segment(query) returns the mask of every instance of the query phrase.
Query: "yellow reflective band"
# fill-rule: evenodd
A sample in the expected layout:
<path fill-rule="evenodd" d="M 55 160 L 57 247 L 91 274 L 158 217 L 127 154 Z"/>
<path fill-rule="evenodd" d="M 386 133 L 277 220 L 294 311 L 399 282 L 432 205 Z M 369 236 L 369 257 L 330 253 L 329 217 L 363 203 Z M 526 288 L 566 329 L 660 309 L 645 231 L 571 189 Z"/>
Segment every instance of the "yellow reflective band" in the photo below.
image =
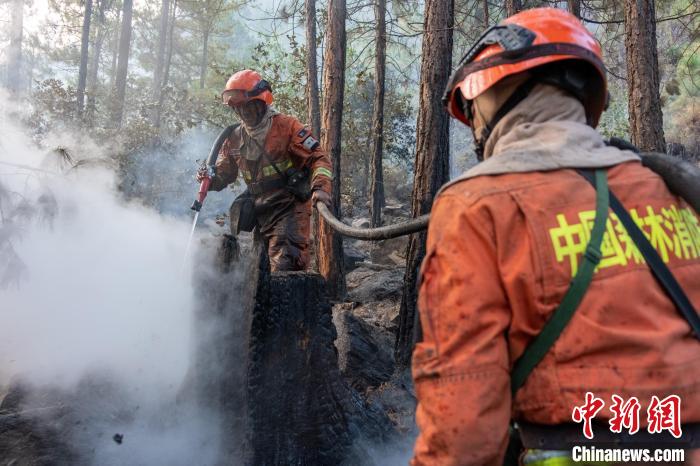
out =
<path fill-rule="evenodd" d="M 664 263 L 668 263 L 672 257 L 684 260 L 691 260 L 700 256 L 700 225 L 698 219 L 690 208 L 673 205 L 656 210 L 648 205 L 641 209 L 629 209 L 632 218 L 659 254 Z M 577 272 L 579 258 L 584 252 L 589 239 L 595 212 L 591 210 L 578 212 L 578 222 L 572 222 L 562 213 L 556 215 L 557 226 L 548 230 L 558 263 L 569 262 L 573 277 Z M 603 256 L 596 270 L 616 266 L 626 266 L 630 264 L 640 264 L 645 262 L 633 241 L 615 214 L 611 212 L 608 219 L 601 249 Z"/>
<path fill-rule="evenodd" d="M 312 179 L 319 175 L 323 175 L 331 179 L 333 178 L 332 173 L 330 170 L 324 167 L 320 167 L 315 169 L 312 175 Z"/>
<path fill-rule="evenodd" d="M 263 167 L 262 172 L 263 177 L 267 177 L 274 176 L 278 175 L 277 171 L 278 169 L 280 173 L 285 171 L 293 166 L 292 162 L 289 158 L 284 161 L 275 163 L 277 170 L 271 165 L 267 165 Z"/>

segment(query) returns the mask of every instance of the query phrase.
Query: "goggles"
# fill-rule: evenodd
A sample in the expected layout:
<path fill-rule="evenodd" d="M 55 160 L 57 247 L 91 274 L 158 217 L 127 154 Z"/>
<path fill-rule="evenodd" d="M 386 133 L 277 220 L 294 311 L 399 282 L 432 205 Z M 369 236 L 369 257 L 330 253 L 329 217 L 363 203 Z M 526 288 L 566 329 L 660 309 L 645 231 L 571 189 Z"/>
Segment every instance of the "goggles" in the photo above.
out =
<path fill-rule="evenodd" d="M 526 28 L 513 24 L 495 25 L 486 30 L 477 41 L 461 59 L 455 70 L 449 78 L 445 93 L 443 97 L 443 103 L 447 105 L 450 94 L 455 85 L 466 77 L 466 75 L 475 71 L 469 69 L 469 65 L 483 50 L 492 45 L 497 44 L 501 46 L 504 51 L 497 55 L 501 57 L 505 55 L 509 58 L 514 54 L 517 54 L 526 50 L 531 47 L 536 37 L 534 32 Z"/>
<path fill-rule="evenodd" d="M 251 90 L 245 91 L 247 90 L 237 89 L 226 90 L 221 94 L 223 105 L 235 106 L 243 104 L 266 91 L 272 92 L 270 84 L 265 80 L 260 80 Z"/>

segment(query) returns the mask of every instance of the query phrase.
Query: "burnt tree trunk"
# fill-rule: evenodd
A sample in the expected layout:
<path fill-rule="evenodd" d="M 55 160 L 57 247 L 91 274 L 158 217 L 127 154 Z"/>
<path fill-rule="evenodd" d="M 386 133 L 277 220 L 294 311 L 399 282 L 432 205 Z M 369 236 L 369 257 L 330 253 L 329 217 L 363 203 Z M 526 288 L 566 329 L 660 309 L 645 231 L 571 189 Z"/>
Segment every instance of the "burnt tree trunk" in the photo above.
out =
<path fill-rule="evenodd" d="M 133 0 L 124 0 L 123 5 L 123 11 L 120 36 L 119 41 L 119 50 L 117 67 L 116 71 L 114 101 L 114 109 L 112 117 L 112 121 L 115 127 L 120 128 L 122 122 L 125 96 L 130 48 L 130 43 L 132 28 L 132 18 Z"/>
<path fill-rule="evenodd" d="M 159 107 L 160 99 L 160 95 L 163 83 L 163 74 L 165 63 L 166 48 L 168 33 L 168 28 L 170 13 L 170 0 L 162 0 L 161 8 L 161 12 L 159 24 L 158 47 L 156 58 L 156 64 L 154 69 L 154 73 L 152 89 L 152 98 L 156 105 L 153 114 L 153 121 L 157 128 L 159 124 L 159 115 L 160 111 Z"/>
<path fill-rule="evenodd" d="M 18 94 L 22 88 L 22 81 L 21 83 L 23 28 L 23 18 L 24 0 L 13 0 L 11 4 L 10 35 L 10 41 L 7 65 L 7 80 L 6 84 L 11 93 Z"/>
<path fill-rule="evenodd" d="M 627 55 L 627 79 L 630 135 L 633 143 L 643 151 L 665 152 L 665 142 L 663 130 L 663 121 L 659 90 L 659 76 L 655 20 L 655 7 L 654 0 L 625 0 L 625 43 Z"/>
<path fill-rule="evenodd" d="M 380 227 L 382 210 L 385 204 L 385 196 L 383 180 L 383 165 L 382 161 L 383 155 L 384 110 L 385 88 L 386 48 L 386 0 L 375 0 L 375 19 L 376 23 L 375 32 L 375 69 L 374 86 L 375 90 L 373 106 L 372 133 L 372 154 L 371 158 L 370 217 L 371 227 Z"/>
<path fill-rule="evenodd" d="M 425 34 L 423 39 L 417 132 L 415 170 L 412 198 L 412 216 L 417 217 L 430 211 L 436 191 L 449 177 L 449 118 L 442 105 L 441 98 L 450 74 L 453 39 L 454 5 L 453 0 L 428 0 L 426 4 L 424 26 Z M 407 259 L 395 350 L 397 364 L 401 367 L 409 365 L 414 342 L 414 323 L 417 317 L 416 310 L 418 273 L 420 265 L 425 254 L 426 233 L 419 233 L 410 237 L 406 255 Z"/>
<path fill-rule="evenodd" d="M 522 10 L 522 1 L 520 0 L 506 0 L 505 5 L 506 16 L 508 17 L 513 15 Z"/>
<path fill-rule="evenodd" d="M 581 0 L 567 0 L 567 3 L 568 11 L 575 16 L 580 19 L 581 17 Z"/>
<path fill-rule="evenodd" d="M 86 0 L 85 3 L 81 39 L 80 63 L 79 65 L 78 82 L 76 91 L 77 103 L 77 112 L 76 117 L 80 119 L 83 117 L 83 112 L 85 100 L 85 93 L 87 78 L 89 52 L 90 30 L 92 14 L 92 0 Z"/>
<path fill-rule="evenodd" d="M 317 57 L 317 49 L 316 42 L 317 38 L 316 25 L 316 11 L 315 0 L 305 0 L 306 20 L 306 34 L 307 56 L 306 68 L 307 86 L 307 96 L 308 122 L 311 126 L 313 133 L 316 137 L 320 137 L 320 118 L 321 120 L 319 97 Z"/>
<path fill-rule="evenodd" d="M 336 217 L 341 218 L 340 201 L 341 161 L 341 136 L 343 107 L 346 40 L 345 20 L 346 16 L 346 0 L 328 0 L 328 19 L 324 63 L 322 125 L 324 129 L 321 139 L 322 146 L 328 151 L 333 170 L 332 194 L 333 212 Z M 341 299 L 346 293 L 343 259 L 343 248 L 341 236 L 336 234 L 326 222 L 321 219 L 318 227 L 319 235 L 317 257 L 319 272 L 327 280 L 330 296 Z"/>
<path fill-rule="evenodd" d="M 227 234 L 213 259 L 216 267 L 211 267 L 211 260 L 203 260 L 195 272 L 198 307 L 195 313 L 195 360 L 181 394 L 183 400 L 192 395 L 204 406 L 221 415 L 224 449 L 220 464 L 287 465 L 373 464 L 359 449 L 351 447 L 356 437 L 371 438 L 375 444 L 392 438 L 394 430 L 386 414 L 365 402 L 341 375 L 335 343 L 337 335 L 332 319 L 332 307 L 326 295 L 322 277 L 315 273 L 299 272 L 271 273 L 265 247 L 257 239 L 251 250 L 239 249 L 235 239 Z"/>

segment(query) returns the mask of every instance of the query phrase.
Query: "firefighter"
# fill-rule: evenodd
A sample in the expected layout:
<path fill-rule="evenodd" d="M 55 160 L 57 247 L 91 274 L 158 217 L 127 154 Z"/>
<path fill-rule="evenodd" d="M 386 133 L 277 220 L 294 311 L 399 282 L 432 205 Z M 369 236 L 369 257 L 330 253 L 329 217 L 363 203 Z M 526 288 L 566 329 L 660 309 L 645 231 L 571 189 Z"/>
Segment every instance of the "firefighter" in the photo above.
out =
<path fill-rule="evenodd" d="M 261 78 L 260 74 L 251 70 L 243 70 L 231 75 L 222 94 L 223 104 L 230 106 L 240 120 L 240 125 L 235 128 L 222 147 L 217 160 L 215 174 L 211 181 L 210 190 L 220 191 L 235 181 L 240 173 L 247 185 L 246 196 L 250 196 L 254 209 L 254 221 L 262 238 L 266 241 L 272 271 L 305 270 L 309 264 L 309 243 L 311 206 L 320 201 L 330 207 L 331 201 L 330 195 L 332 175 L 330 162 L 326 153 L 309 129 L 292 116 L 281 114 L 272 107 L 273 96 L 270 84 Z M 202 169 L 197 176 L 199 182 L 207 173 Z"/>
<path fill-rule="evenodd" d="M 628 414 L 639 420 L 637 438 L 674 440 L 667 430 L 653 434 L 657 414 L 684 432 L 680 440 L 700 437 L 700 344 L 691 329 L 696 329 L 700 304 L 700 232 L 697 213 L 681 198 L 671 193 L 658 175 L 643 166 L 637 153 L 607 145 L 595 129 L 608 100 L 600 45 L 575 16 L 559 9 L 541 8 L 520 12 L 487 31 L 459 64 L 447 86 L 444 102 L 450 115 L 471 128 L 481 163 L 443 187 L 433 205 L 418 295 L 422 336 L 413 353 L 412 370 L 418 402 L 416 420 L 420 430 L 411 465 L 503 465 L 511 432 L 519 433 L 524 445 L 520 462 L 529 466 L 568 465 L 574 460 L 566 439 L 581 439 L 592 413 L 599 404 L 586 396 L 588 392 L 606 405 L 596 412 L 592 432 L 596 441 L 612 441 L 609 420 L 617 418 L 613 396 L 640 404 Z M 624 209 L 661 260 L 652 262 L 622 222 Z M 660 275 L 675 280 L 687 302 L 670 294 L 650 272 L 651 261 Z M 681 402 L 677 417 L 654 401 L 677 401 Z M 615 211 L 615 195 L 624 207 Z"/>

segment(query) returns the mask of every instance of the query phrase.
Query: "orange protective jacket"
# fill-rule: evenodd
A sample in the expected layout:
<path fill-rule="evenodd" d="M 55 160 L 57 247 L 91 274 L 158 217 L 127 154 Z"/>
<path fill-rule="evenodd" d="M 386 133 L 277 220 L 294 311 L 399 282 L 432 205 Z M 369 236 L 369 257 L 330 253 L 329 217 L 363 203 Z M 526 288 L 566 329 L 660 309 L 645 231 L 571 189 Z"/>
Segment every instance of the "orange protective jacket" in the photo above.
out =
<path fill-rule="evenodd" d="M 511 401 L 510 372 L 515 362 L 544 325 L 562 299 L 577 268 L 592 228 L 595 206 L 595 191 L 572 167 L 608 167 L 609 186 L 648 237 L 696 307 L 700 308 L 700 230 L 697 213 L 681 199 L 671 194 L 660 177 L 641 165 L 634 154 L 605 146 L 597 132 L 586 125 L 582 105 L 560 93 L 553 96 L 539 89 L 498 124 L 487 146 L 487 155 L 494 155 L 441 192 L 433 205 L 418 300 L 424 340 L 415 347 L 412 367 L 418 401 L 416 419 L 420 431 L 411 465 L 502 465 L 510 418 L 543 424 L 571 423 L 573 406 L 582 405 L 588 390 L 607 403 L 596 419 L 611 417 L 611 394 L 640 399 L 640 426 L 646 426 L 646 408 L 652 396 L 680 395 L 682 423 L 700 422 L 700 343 L 691 334 L 689 327 L 652 275 L 616 216 L 611 212 L 602 246 L 603 257 L 583 300 L 566 329 Z"/>
<path fill-rule="evenodd" d="M 326 152 L 319 147 L 312 149 L 303 144 L 311 134 L 310 130 L 292 116 L 281 114 L 277 114 L 272 117 L 272 122 L 264 144 L 264 148 L 270 158 L 282 172 L 292 167 L 297 168 L 308 167 L 311 173 L 312 181 L 312 190 L 318 189 L 330 193 L 331 187 L 331 165 Z M 251 162 L 242 155 L 244 150 L 241 134 L 242 128 L 239 126 L 224 143 L 216 163 L 216 175 L 212 179 L 210 190 L 219 191 L 235 181 L 240 172 L 246 183 L 280 177 L 267 160 L 263 156 L 259 161 Z M 260 166 L 256 167 L 257 162 Z"/>

